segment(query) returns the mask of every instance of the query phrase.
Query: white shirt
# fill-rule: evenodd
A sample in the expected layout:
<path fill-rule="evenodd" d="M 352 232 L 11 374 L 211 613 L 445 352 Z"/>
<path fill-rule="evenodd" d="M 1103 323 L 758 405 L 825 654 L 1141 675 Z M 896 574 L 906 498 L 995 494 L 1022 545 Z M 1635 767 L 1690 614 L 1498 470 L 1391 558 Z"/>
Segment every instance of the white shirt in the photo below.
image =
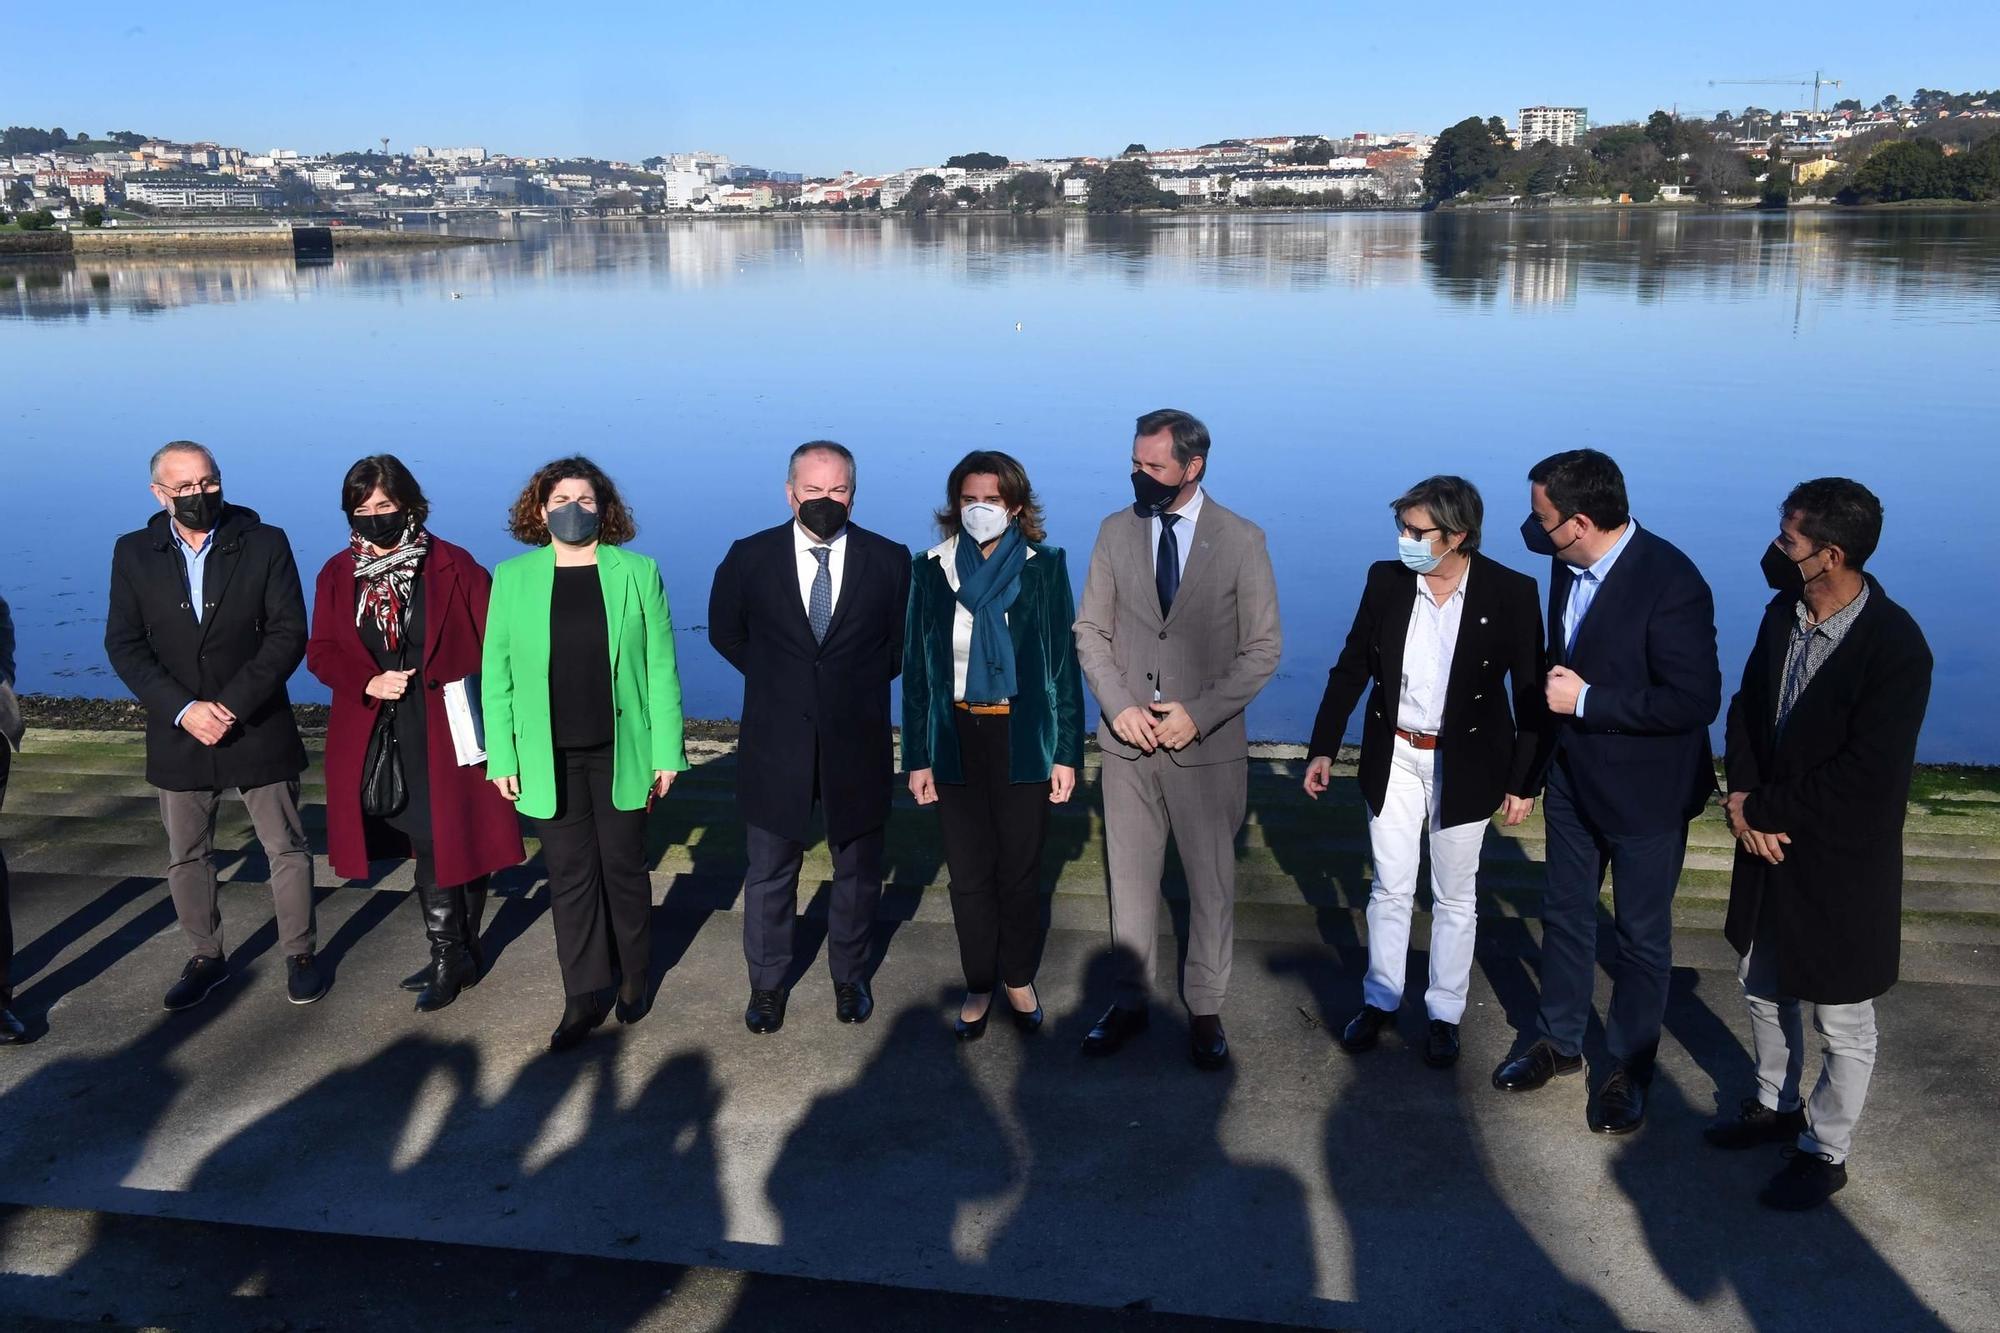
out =
<path fill-rule="evenodd" d="M 1192 534 L 1204 504 L 1205 490 L 1199 485 L 1183 508 L 1176 513 L 1178 521 L 1173 528 L 1178 550 L 1179 573 L 1184 576 L 1192 546 Z M 1163 526 L 1160 516 L 1154 516 L 1150 521 L 1152 568 L 1156 569 Z"/>
<path fill-rule="evenodd" d="M 1435 735 L 1441 728 L 1456 641 L 1459 634 L 1470 567 L 1441 607 L 1432 597 L 1421 574 L 1414 575 L 1419 585 L 1406 632 L 1396 726 L 1404 731 Z"/>
<path fill-rule="evenodd" d="M 832 606 L 838 608 L 841 589 L 848 528 L 844 525 L 829 543 L 820 543 L 795 520 L 793 524 L 797 568 L 802 604 L 810 617 L 811 591 L 820 567 L 818 559 L 812 552 L 815 547 L 830 547 L 832 554 L 827 563 L 830 574 Z"/>
<path fill-rule="evenodd" d="M 953 702 L 964 701 L 974 621 L 972 612 L 961 603 L 955 602 L 952 638 L 953 676 Z M 953 537 L 926 552 L 930 557 L 939 561 L 946 581 L 955 595 L 958 590 L 959 580 L 956 568 L 956 543 L 959 538 Z M 1035 559 L 1036 552 L 1029 546 L 1026 559 Z"/>

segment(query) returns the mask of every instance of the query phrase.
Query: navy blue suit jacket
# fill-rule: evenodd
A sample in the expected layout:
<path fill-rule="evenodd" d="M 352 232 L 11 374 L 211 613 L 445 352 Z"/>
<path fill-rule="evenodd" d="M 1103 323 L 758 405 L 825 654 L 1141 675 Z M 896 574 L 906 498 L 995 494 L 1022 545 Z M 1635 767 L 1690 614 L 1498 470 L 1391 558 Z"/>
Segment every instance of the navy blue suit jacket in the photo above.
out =
<path fill-rule="evenodd" d="M 1709 728 L 1721 707 L 1721 686 L 1712 593 L 1697 568 L 1680 549 L 1641 526 L 1598 589 L 1570 649 L 1565 651 L 1562 616 L 1576 576 L 1559 560 L 1552 560 L 1548 621 L 1550 662 L 1570 667 L 1588 686 L 1583 717 L 1555 717 L 1554 762 L 1565 768 L 1579 812 L 1602 833 L 1658 834 L 1694 818 L 1716 788 Z"/>

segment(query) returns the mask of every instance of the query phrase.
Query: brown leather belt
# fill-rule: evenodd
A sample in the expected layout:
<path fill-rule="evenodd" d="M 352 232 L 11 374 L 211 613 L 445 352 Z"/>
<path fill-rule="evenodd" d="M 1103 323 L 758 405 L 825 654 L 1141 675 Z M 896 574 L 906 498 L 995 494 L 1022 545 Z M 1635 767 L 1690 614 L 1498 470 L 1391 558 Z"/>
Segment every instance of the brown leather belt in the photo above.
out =
<path fill-rule="evenodd" d="M 1395 732 L 1396 736 L 1410 744 L 1415 749 L 1422 751 L 1433 751 L 1438 747 L 1439 737 L 1434 733 L 1419 733 L 1397 728 Z"/>
<path fill-rule="evenodd" d="M 978 716 L 1008 716 L 1011 711 L 1011 704 L 1005 701 L 996 703 L 973 703 L 961 700 L 954 703 L 956 709 Z"/>

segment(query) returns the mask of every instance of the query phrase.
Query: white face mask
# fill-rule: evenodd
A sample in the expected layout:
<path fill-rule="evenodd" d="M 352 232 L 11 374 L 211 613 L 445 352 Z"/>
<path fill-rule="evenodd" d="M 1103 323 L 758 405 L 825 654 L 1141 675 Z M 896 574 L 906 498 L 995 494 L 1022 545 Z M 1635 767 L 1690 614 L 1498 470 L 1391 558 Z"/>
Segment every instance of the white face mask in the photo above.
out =
<path fill-rule="evenodd" d="M 963 531 L 980 545 L 996 539 L 1006 531 L 1010 521 L 1007 511 L 1001 506 L 984 502 L 962 505 L 960 517 Z"/>

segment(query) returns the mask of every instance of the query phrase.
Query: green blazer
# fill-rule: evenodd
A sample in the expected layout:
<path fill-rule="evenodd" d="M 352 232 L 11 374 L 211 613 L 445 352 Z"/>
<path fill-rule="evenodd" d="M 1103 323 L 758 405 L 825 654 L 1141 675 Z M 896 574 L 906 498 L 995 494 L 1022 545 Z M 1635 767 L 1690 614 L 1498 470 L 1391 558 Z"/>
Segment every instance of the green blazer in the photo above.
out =
<path fill-rule="evenodd" d="M 1032 554 L 1023 567 L 1020 592 L 1007 617 L 1016 657 L 1017 692 L 1009 719 L 1010 778 L 1015 784 L 1047 781 L 1054 764 L 1081 768 L 1084 742 L 1084 706 L 1082 680 L 1073 631 L 1074 597 L 1061 548 L 1031 543 Z M 939 783 L 957 784 L 965 781 L 955 722 L 953 636 L 957 602 L 942 562 L 953 557 L 954 546 L 949 541 L 913 558 L 902 679 L 902 768 L 905 773 L 931 768 Z"/>
<path fill-rule="evenodd" d="M 517 776 L 520 781 L 519 813 L 536 819 L 555 815 L 557 791 L 549 693 L 550 628 L 555 559 L 551 545 L 504 561 L 495 568 L 485 636 L 481 683 L 489 779 Z M 601 544 L 597 549 L 597 565 L 608 625 L 615 715 L 614 735 L 613 804 L 624 811 L 645 809 L 655 770 L 685 771 L 682 704 L 669 609 L 657 563 L 652 558 Z"/>

